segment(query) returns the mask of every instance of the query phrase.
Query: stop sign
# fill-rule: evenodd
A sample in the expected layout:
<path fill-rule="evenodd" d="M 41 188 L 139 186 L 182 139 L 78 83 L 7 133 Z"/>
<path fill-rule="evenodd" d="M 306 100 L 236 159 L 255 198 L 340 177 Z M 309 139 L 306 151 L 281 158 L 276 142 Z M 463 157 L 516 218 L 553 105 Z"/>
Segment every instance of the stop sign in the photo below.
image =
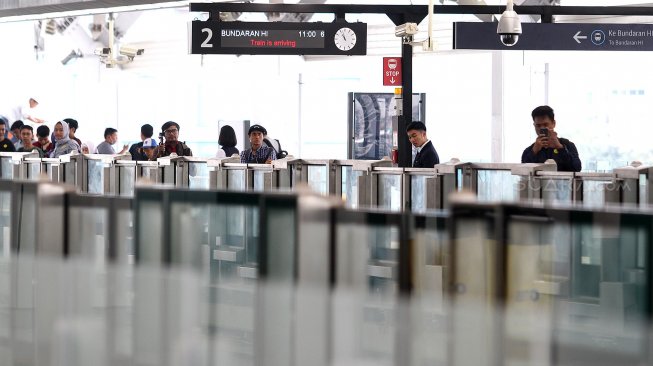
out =
<path fill-rule="evenodd" d="M 401 61 L 401 57 L 383 57 L 383 86 L 396 86 L 402 84 Z"/>

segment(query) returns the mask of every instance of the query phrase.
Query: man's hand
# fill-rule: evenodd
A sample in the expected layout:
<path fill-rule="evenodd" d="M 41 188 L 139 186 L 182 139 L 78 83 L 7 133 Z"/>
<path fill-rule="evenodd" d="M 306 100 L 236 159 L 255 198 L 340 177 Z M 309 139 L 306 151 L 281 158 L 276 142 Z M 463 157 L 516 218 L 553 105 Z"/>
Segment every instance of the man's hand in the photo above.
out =
<path fill-rule="evenodd" d="M 565 147 L 560 143 L 560 142 L 558 138 L 557 132 L 550 130 L 549 133 L 548 143 L 549 147 L 556 149 L 561 149 Z"/>
<path fill-rule="evenodd" d="M 129 145 L 127 145 L 125 144 L 122 149 L 118 154 L 121 155 L 125 153 L 127 150 L 128 152 Z"/>
<path fill-rule="evenodd" d="M 156 149 L 155 155 L 154 153 L 153 155 L 155 161 L 157 157 L 159 157 L 164 156 L 165 152 L 165 145 L 163 144 L 159 144 Z"/>
<path fill-rule="evenodd" d="M 549 142 L 549 137 L 543 135 L 539 135 L 535 141 L 535 142 L 532 149 L 534 154 L 538 154 L 541 150 L 543 148 L 544 148 L 548 147 L 550 140 Z"/>
<path fill-rule="evenodd" d="M 42 119 L 31 116 L 27 116 L 27 119 L 35 123 L 40 124 L 44 123 L 45 121 Z"/>

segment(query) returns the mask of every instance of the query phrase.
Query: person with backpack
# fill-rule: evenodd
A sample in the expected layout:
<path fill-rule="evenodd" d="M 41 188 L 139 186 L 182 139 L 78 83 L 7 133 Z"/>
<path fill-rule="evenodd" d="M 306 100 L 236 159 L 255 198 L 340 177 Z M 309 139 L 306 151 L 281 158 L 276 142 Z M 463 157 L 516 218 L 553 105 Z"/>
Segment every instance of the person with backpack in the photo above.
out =
<path fill-rule="evenodd" d="M 274 149 L 268 146 L 263 143 L 264 136 L 267 134 L 267 130 L 261 125 L 255 124 L 250 127 L 248 131 L 249 140 L 251 145 L 251 148 L 241 153 L 241 163 L 254 164 L 269 164 L 278 158 Z"/>
<path fill-rule="evenodd" d="M 240 151 L 236 148 L 237 140 L 236 135 L 234 129 L 228 125 L 224 125 L 220 130 L 219 138 L 218 142 L 221 147 L 217 150 L 216 157 L 221 158 L 230 157 L 235 154 L 238 155 Z"/>
<path fill-rule="evenodd" d="M 265 145 L 274 149 L 275 153 L 276 153 L 277 159 L 282 159 L 287 157 L 288 156 L 288 152 L 282 149 L 279 140 L 277 139 L 272 138 L 268 136 L 264 136 L 264 137 L 263 141 Z"/>

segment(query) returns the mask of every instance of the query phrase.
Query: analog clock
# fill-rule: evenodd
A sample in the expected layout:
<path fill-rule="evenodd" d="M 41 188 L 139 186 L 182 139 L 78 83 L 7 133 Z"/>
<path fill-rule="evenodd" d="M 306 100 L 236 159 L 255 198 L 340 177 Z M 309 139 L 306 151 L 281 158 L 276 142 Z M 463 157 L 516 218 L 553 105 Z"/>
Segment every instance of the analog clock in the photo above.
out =
<path fill-rule="evenodd" d="M 356 42 L 356 33 L 352 29 L 347 27 L 343 27 L 338 30 L 335 34 L 334 39 L 335 44 L 337 48 L 343 51 L 349 51 L 355 46 Z"/>

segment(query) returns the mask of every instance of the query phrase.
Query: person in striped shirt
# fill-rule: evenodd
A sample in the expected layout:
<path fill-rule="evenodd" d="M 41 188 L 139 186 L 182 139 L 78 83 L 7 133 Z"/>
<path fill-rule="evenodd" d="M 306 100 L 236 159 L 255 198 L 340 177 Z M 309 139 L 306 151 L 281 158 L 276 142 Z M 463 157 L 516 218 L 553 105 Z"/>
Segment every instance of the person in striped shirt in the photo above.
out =
<path fill-rule="evenodd" d="M 254 164 L 270 164 L 272 161 L 277 159 L 276 153 L 274 149 L 262 143 L 267 131 L 262 125 L 255 124 L 250 127 L 248 131 L 249 140 L 252 148 L 246 150 L 241 153 L 241 163 Z"/>

